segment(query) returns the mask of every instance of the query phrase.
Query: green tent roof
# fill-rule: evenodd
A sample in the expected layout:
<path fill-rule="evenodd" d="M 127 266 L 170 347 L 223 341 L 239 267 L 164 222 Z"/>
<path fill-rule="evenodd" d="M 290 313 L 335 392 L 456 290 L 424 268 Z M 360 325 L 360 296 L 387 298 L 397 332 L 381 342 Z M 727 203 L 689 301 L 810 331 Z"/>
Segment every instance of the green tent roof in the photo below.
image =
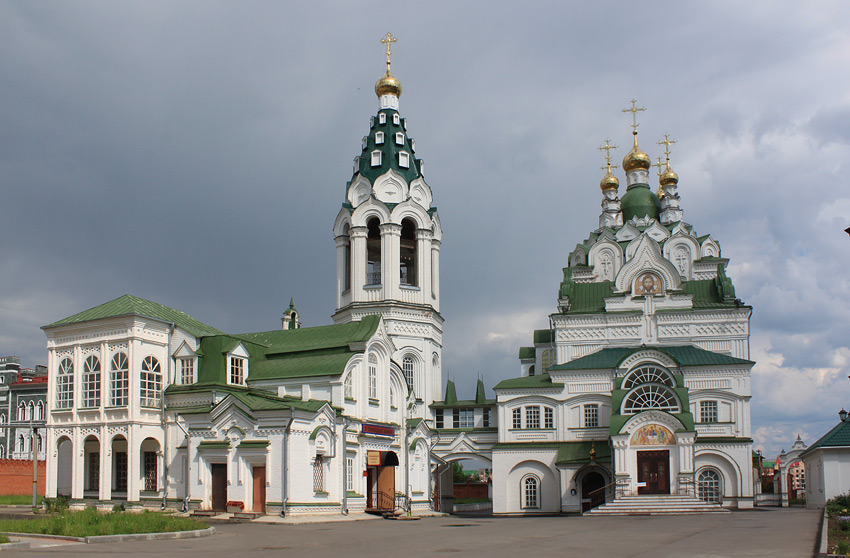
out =
<path fill-rule="evenodd" d="M 601 369 L 615 368 L 627 357 L 639 351 L 650 349 L 659 351 L 668 355 L 683 366 L 720 365 L 738 365 L 742 364 L 751 365 L 755 362 L 709 351 L 693 346 L 644 346 L 640 347 L 627 347 L 607 348 L 563 364 L 556 365 L 549 368 L 550 371 Z"/>
<path fill-rule="evenodd" d="M 808 448 L 802 455 L 808 454 L 814 450 L 819 448 L 840 447 L 850 447 L 850 419 L 839 423 Z"/>
<path fill-rule="evenodd" d="M 131 315 L 154 318 L 167 323 L 173 323 L 195 336 L 200 337 L 214 335 L 223 335 L 222 331 L 203 323 L 182 311 L 151 301 L 127 294 L 113 300 L 50 324 L 43 327 L 46 328 L 95 320 L 104 318 Z"/>
<path fill-rule="evenodd" d="M 539 388 L 562 388 L 562 384 L 553 384 L 548 374 L 539 374 L 541 375 L 527 376 L 504 380 L 495 385 L 493 390 L 506 389 Z"/>
<path fill-rule="evenodd" d="M 356 159 L 355 177 L 358 173 L 374 184 L 374 180 L 391 169 L 403 177 L 408 183 L 421 176 L 421 160 L 415 159 L 412 140 L 407 136 L 405 119 L 399 117 L 399 124 L 394 124 L 394 116 L 399 113 L 393 109 L 382 109 L 372 120 L 372 126 L 360 153 Z M 399 158 L 398 154 L 403 151 L 409 154 L 409 168 L 404 168 L 399 165 Z M 371 153 L 376 150 L 381 151 L 381 164 L 377 166 L 372 166 Z M 399 132 L 404 135 L 402 145 L 397 145 L 396 136 Z M 376 137 L 378 133 L 383 133 L 383 141 L 379 144 Z M 380 122 L 382 113 L 386 122 Z"/>

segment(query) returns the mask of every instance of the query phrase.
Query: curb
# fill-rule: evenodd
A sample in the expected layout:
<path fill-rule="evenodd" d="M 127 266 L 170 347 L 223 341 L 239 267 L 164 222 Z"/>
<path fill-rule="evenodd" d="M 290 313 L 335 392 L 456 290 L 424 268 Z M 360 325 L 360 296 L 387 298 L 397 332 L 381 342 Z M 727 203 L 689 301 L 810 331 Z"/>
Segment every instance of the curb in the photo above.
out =
<path fill-rule="evenodd" d="M 214 535 L 216 530 L 213 526 L 206 529 L 186 531 L 165 532 L 94 536 L 79 538 L 81 537 L 74 537 L 33 533 L 2 533 L 10 536 L 14 536 L 62 540 L 91 544 L 121 542 L 177 539 L 199 538 Z"/>
<path fill-rule="evenodd" d="M 827 510 L 825 507 L 823 511 L 821 526 L 820 529 L 820 537 L 819 552 L 818 556 L 828 556 L 828 515 Z"/>
<path fill-rule="evenodd" d="M 0 544 L 0 551 L 8 550 L 12 550 L 29 549 L 30 547 L 30 542 L 11 542 L 9 543 L 4 543 Z"/>

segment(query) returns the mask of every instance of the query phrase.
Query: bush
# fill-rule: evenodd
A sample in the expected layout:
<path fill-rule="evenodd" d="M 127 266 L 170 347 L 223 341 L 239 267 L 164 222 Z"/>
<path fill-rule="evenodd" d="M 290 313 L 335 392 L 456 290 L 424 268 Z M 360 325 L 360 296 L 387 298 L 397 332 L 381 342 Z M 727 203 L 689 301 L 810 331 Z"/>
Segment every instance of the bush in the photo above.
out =
<path fill-rule="evenodd" d="M 125 507 L 123 503 L 119 503 L 114 505 L 112 509 L 113 513 L 120 513 L 125 511 Z"/>
<path fill-rule="evenodd" d="M 829 517 L 840 515 L 850 515 L 850 494 L 844 494 L 846 495 L 841 495 L 827 501 L 826 507 Z"/>
<path fill-rule="evenodd" d="M 805 506 L 806 504 L 806 500 L 803 496 L 798 498 L 793 498 L 789 500 L 789 506 Z"/>
<path fill-rule="evenodd" d="M 54 499 L 44 498 L 43 502 L 45 509 L 48 513 L 56 513 L 64 511 L 69 508 L 69 498 L 62 496 L 60 496 Z"/>
<path fill-rule="evenodd" d="M 847 540 L 843 540 L 838 542 L 834 550 L 834 554 L 845 555 L 850 554 L 850 544 Z"/>

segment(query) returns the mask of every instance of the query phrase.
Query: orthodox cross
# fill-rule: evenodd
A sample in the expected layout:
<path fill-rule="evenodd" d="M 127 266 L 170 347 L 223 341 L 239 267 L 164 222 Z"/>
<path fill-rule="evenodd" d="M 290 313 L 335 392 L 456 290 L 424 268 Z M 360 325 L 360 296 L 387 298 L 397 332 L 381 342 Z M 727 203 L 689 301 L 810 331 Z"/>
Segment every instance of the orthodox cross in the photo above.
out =
<path fill-rule="evenodd" d="M 391 48 L 391 44 L 397 42 L 397 38 L 392 37 L 392 35 L 388 32 L 385 37 L 380 40 L 381 43 L 386 45 L 387 66 L 388 72 L 391 64 L 391 55 L 392 53 Z"/>
<path fill-rule="evenodd" d="M 677 143 L 677 140 L 672 140 L 669 138 L 669 134 L 665 133 L 664 136 L 664 140 L 658 142 L 658 145 L 665 145 L 665 151 L 664 151 L 668 165 L 669 165 L 670 145 Z"/>
<path fill-rule="evenodd" d="M 611 156 L 610 151 L 617 148 L 618 146 L 610 144 L 610 140 L 606 138 L 606 145 L 598 148 L 598 149 L 606 151 L 605 159 L 606 157 L 607 166 L 602 168 L 603 170 L 607 169 L 609 170 L 613 168 L 619 168 L 615 165 L 611 166 Z"/>
<path fill-rule="evenodd" d="M 633 129 L 633 135 L 637 136 L 637 128 L 639 125 L 636 120 L 636 113 L 644 111 L 647 109 L 644 107 L 636 107 L 637 101 L 633 99 L 631 102 L 631 108 L 622 109 L 621 112 L 632 112 L 633 121 L 632 125 L 630 125 Z"/>
<path fill-rule="evenodd" d="M 663 171 L 662 172 L 662 167 L 666 166 L 665 165 L 660 156 L 658 157 L 657 158 L 657 163 L 656 163 L 651 166 L 654 166 L 658 168 L 657 173 L 658 176 L 660 177 Z"/>

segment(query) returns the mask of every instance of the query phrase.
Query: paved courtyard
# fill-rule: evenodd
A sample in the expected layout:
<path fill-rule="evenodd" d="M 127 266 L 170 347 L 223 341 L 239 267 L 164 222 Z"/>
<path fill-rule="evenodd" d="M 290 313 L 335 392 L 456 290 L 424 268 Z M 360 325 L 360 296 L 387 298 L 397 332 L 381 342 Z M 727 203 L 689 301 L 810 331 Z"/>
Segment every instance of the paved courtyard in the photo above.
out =
<path fill-rule="evenodd" d="M 632 517 L 471 518 L 465 517 L 436 517 L 413 521 L 368 520 L 294 525 L 216 524 L 217 534 L 208 538 L 171 541 L 134 542 L 110 544 L 74 544 L 3 553 L 5 558 L 14 557 L 104 556 L 141 557 L 192 555 L 207 558 L 234 558 L 247 556 L 371 557 L 396 555 L 408 558 L 452 554 L 498 558 L 589 557 L 743 557 L 800 558 L 813 556 L 821 512 L 798 509 L 761 509 L 720 515 Z"/>

